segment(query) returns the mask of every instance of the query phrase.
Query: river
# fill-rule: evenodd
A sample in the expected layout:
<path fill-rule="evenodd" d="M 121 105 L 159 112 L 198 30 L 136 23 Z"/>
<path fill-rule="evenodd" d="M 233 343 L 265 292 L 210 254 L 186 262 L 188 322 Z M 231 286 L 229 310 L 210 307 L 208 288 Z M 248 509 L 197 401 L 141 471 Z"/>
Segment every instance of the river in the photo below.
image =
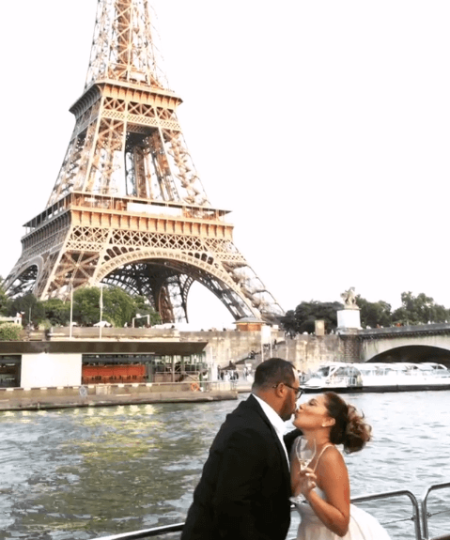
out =
<path fill-rule="evenodd" d="M 5 412 L 0 414 L 0 461 L 2 476 L 0 491 L 0 539 L 86 540 L 101 536 L 183 521 L 211 442 L 226 414 L 236 407 L 237 401 L 211 403 L 143 405 L 34 412 Z M 450 414 L 448 408 L 448 391 L 368 394 L 347 396 L 364 414 L 373 427 L 374 441 L 362 452 L 346 457 L 350 473 L 353 496 L 389 490 L 409 489 L 419 498 L 430 484 L 450 482 L 450 462 L 447 455 L 450 444 Z M 393 539 L 414 538 L 412 522 L 404 520 L 409 514 L 403 510 L 410 507 L 407 503 L 365 506 L 384 523 L 395 522 L 387 525 Z M 450 530 L 450 512 L 431 518 L 430 533 L 436 536 Z M 449 490 L 436 493 L 431 511 L 441 511 Z M 294 518 L 292 532 L 297 527 Z"/>

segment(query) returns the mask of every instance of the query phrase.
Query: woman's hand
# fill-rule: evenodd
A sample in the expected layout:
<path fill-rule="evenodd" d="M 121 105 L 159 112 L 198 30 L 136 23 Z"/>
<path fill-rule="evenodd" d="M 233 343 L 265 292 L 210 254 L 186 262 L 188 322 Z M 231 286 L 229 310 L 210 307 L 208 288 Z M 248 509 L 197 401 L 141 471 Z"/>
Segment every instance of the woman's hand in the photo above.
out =
<path fill-rule="evenodd" d="M 301 494 L 307 498 L 310 491 L 315 487 L 316 487 L 316 483 L 317 477 L 313 469 L 306 468 L 299 471 L 298 481 L 296 488 L 296 495 Z"/>

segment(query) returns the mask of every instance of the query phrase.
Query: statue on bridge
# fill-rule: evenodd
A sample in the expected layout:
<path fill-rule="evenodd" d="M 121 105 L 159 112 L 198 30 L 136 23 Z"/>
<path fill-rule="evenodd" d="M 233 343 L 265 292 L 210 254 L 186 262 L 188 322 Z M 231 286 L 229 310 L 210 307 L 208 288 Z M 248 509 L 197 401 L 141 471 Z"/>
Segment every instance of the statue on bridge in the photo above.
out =
<path fill-rule="evenodd" d="M 347 309 L 358 309 L 356 302 L 355 287 L 351 287 L 343 293 L 342 292 L 341 297 L 344 301 L 344 308 Z"/>

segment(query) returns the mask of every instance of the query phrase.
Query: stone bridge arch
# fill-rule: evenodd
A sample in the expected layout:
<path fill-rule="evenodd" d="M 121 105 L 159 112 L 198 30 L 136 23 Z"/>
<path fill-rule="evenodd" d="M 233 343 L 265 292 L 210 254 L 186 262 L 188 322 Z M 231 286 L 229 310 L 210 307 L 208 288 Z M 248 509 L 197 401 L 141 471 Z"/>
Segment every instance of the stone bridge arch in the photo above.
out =
<path fill-rule="evenodd" d="M 405 337 L 406 336 L 375 339 L 364 339 L 361 344 L 360 355 L 361 361 L 365 362 L 374 361 L 435 361 L 450 364 L 450 335 L 429 335 Z"/>

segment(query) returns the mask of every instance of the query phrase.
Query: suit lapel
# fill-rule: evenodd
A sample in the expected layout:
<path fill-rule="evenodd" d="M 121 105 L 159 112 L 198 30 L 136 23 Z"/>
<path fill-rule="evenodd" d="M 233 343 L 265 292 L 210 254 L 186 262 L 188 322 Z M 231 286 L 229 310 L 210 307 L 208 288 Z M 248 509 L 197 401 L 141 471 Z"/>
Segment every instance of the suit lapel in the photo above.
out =
<path fill-rule="evenodd" d="M 246 403 L 251 406 L 251 408 L 257 412 L 264 421 L 270 430 L 273 439 L 278 451 L 281 462 L 282 471 L 284 476 L 288 479 L 289 491 L 290 489 L 290 472 L 285 452 L 275 429 L 264 412 L 262 408 L 258 402 L 253 395 L 250 395 Z"/>

